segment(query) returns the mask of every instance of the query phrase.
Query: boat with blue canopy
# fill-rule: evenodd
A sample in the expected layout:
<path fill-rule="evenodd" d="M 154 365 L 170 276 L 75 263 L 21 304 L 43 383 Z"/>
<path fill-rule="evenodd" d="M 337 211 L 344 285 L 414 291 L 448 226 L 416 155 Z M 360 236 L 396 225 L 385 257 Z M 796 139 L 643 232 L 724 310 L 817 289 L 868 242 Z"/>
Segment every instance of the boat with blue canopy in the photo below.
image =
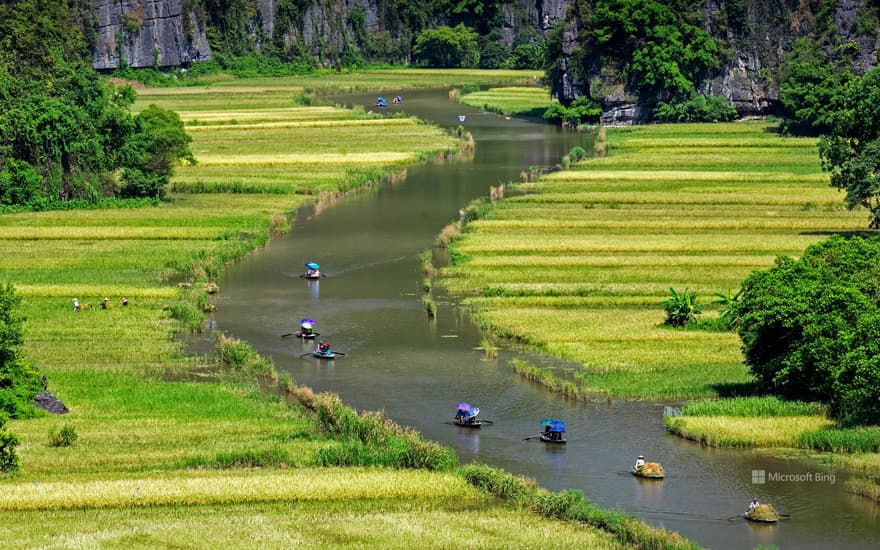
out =
<path fill-rule="evenodd" d="M 564 422 L 559 420 L 551 419 L 544 419 L 541 423 L 545 430 L 540 435 L 540 440 L 547 443 L 558 444 L 565 444 L 567 441 L 563 435 L 566 431 Z"/>
<path fill-rule="evenodd" d="M 457 425 L 470 428 L 478 428 L 482 425 L 482 421 L 476 418 L 480 411 L 479 407 L 473 407 L 467 403 L 459 403 L 457 406 L 457 410 L 453 422 Z"/>
<path fill-rule="evenodd" d="M 301 276 L 309 279 L 317 279 L 321 277 L 320 269 L 320 265 L 313 261 L 309 261 L 305 263 L 306 272 Z"/>

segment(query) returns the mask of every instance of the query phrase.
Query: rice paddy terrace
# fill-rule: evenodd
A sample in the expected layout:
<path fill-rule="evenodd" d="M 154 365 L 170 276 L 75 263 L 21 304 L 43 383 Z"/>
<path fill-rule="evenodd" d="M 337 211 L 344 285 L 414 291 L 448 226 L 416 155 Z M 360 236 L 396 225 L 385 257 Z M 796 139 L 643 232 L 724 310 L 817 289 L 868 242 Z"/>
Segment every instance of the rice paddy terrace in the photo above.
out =
<path fill-rule="evenodd" d="M 671 330 L 662 326 L 665 315 L 660 303 L 672 289 L 696 291 L 708 318 L 716 314 L 712 294 L 735 291 L 749 272 L 771 266 L 778 255 L 797 256 L 807 246 L 834 232 L 859 230 L 866 226 L 866 213 L 846 211 L 840 194 L 828 186 L 828 177 L 819 170 L 815 139 L 780 137 L 770 123 L 744 122 L 727 124 L 667 125 L 608 130 L 607 155 L 543 177 L 539 182 L 517 185 L 515 194 L 482 210 L 481 218 L 470 223 L 453 246 L 454 265 L 444 270 L 444 285 L 461 296 L 487 328 L 582 365 L 573 375 L 586 391 L 622 397 L 681 398 L 716 395 L 751 379 L 742 363 L 739 340 L 733 332 Z"/>
<path fill-rule="evenodd" d="M 456 475 L 415 470 L 314 468 L 317 453 L 341 444 L 319 430 L 308 413 L 260 390 L 252 377 L 220 374 L 211 360 L 185 356 L 174 335 L 207 281 L 217 276 L 225 264 L 266 243 L 272 233 L 289 229 L 289 214 L 321 193 L 338 193 L 437 153 L 456 150 L 456 141 L 443 131 L 408 118 L 379 118 L 367 112 L 295 103 L 307 88 L 403 87 L 445 83 L 460 77 L 475 82 L 516 79 L 512 73 L 459 75 L 433 72 L 391 73 L 330 78 L 222 82 L 214 86 L 140 91 L 138 109 L 152 103 L 181 111 L 199 165 L 179 169 L 168 201 L 146 207 L 0 215 L 0 279 L 16 285 L 26 318 L 26 357 L 47 375 L 50 389 L 70 407 L 70 415 L 11 421 L 9 428 L 20 437 L 21 473 L 0 480 L 0 537 L 5 548 L 45 546 L 159 547 L 168 545 L 250 547 L 256 539 L 269 548 L 295 545 L 405 548 L 454 545 L 456 541 L 471 541 L 474 548 L 510 546 L 512 533 L 521 547 L 543 548 L 549 538 L 566 544 L 616 549 L 620 543 L 592 529 L 545 520 L 528 512 L 506 508 Z M 75 429 L 78 438 L 69 448 L 49 445 L 49 433 L 62 425 Z M 75 313 L 72 298 L 83 304 Z M 108 309 L 98 306 L 108 296 Z"/>

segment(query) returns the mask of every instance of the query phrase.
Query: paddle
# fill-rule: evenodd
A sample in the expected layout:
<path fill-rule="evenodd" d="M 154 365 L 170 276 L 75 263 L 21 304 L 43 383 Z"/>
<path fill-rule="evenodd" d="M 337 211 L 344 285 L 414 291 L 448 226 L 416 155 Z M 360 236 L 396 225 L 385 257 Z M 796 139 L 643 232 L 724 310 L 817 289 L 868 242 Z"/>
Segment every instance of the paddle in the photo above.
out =
<path fill-rule="evenodd" d="M 541 435 L 541 433 L 528 437 L 523 439 L 522 441 L 525 441 L 540 437 Z"/>
<path fill-rule="evenodd" d="M 480 419 L 481 422 L 492 424 L 494 423 L 494 421 L 485 419 Z"/>
<path fill-rule="evenodd" d="M 345 354 L 345 353 L 333 351 L 335 352 L 332 352 L 336 355 L 340 355 L 344 356 Z"/>
<path fill-rule="evenodd" d="M 288 337 L 296 334 L 298 333 L 289 333 L 281 335 L 281 337 Z"/>
<path fill-rule="evenodd" d="M 308 355 L 311 355 L 313 352 L 310 351 L 300 355 L 300 357 L 304 357 Z"/>

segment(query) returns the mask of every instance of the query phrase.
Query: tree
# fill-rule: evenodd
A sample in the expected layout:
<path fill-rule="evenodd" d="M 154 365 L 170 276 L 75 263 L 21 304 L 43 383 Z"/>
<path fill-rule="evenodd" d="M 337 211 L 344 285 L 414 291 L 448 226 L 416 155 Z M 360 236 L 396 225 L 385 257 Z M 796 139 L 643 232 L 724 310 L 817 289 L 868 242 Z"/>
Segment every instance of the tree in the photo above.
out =
<path fill-rule="evenodd" d="M 689 97 L 715 64 L 719 51 L 717 43 L 703 30 L 688 21 L 688 14 L 694 10 L 676 10 L 655 0 L 597 0 L 589 25 L 592 55 L 586 57 L 594 59 L 604 59 L 619 66 L 626 75 L 628 86 L 647 102 Z"/>
<path fill-rule="evenodd" d="M 862 77 L 852 79 L 845 88 L 841 106 L 834 112 L 831 131 L 820 139 L 820 156 L 823 168 L 831 173 L 831 185 L 846 192 L 845 202 L 849 209 L 862 205 L 870 211 L 870 227 L 880 229 L 880 68 L 874 68 Z"/>
<path fill-rule="evenodd" d="M 781 82 L 779 96 L 786 120 L 784 130 L 791 133 L 810 135 L 819 135 L 829 133 L 833 127 L 835 115 L 843 106 L 843 94 L 846 84 L 851 77 L 848 71 L 837 72 L 825 52 L 806 41 L 799 41 L 788 57 L 782 69 L 780 78 Z"/>
<path fill-rule="evenodd" d="M 33 399 L 43 388 L 42 380 L 37 370 L 21 358 L 20 348 L 24 341 L 23 328 L 23 318 L 17 312 L 21 300 L 12 285 L 0 285 L 0 415 L 4 414 L 11 418 L 25 417 L 33 413 Z"/>
<path fill-rule="evenodd" d="M 12 285 L 0 285 L 0 471 L 7 472 L 17 470 L 19 463 L 15 448 L 19 441 L 16 436 L 3 429 L 7 418 L 19 418 L 31 415 L 34 409 L 34 398 L 43 388 L 42 380 L 37 371 L 21 358 L 19 349 L 23 342 L 23 318 L 16 312 L 21 302 Z"/>
<path fill-rule="evenodd" d="M 477 33 L 461 24 L 453 28 L 442 26 L 436 29 L 427 29 L 420 32 L 416 39 L 414 51 L 419 60 L 429 66 L 436 67 L 476 67 L 479 61 L 479 50 L 477 40 Z"/>
<path fill-rule="evenodd" d="M 34 0 L 14 0 L 0 4 L 0 203 L 38 207 L 49 203 L 73 199 L 94 200 L 113 193 L 113 185 L 105 185 L 122 170 L 124 196 L 161 196 L 173 166 L 180 158 L 192 160 L 187 138 L 177 117 L 160 111 L 149 111 L 135 117 L 129 111 L 136 95 L 129 86 L 118 88 L 102 80 L 90 64 L 90 51 L 83 37 L 83 30 L 73 23 L 72 11 L 86 5 L 80 0 L 41 2 Z"/>
<path fill-rule="evenodd" d="M 809 247 L 798 261 L 784 257 L 778 258 L 773 268 L 751 274 L 744 283 L 741 299 L 733 308 L 740 321 L 738 332 L 742 340 L 746 364 L 766 390 L 796 399 L 828 403 L 831 415 L 844 423 L 880 423 L 880 346 L 876 341 L 880 316 L 880 239 L 847 238 L 836 236 L 824 242 Z"/>
<path fill-rule="evenodd" d="M 180 117 L 172 111 L 151 105 L 135 118 L 133 132 L 123 147 L 123 172 L 121 177 L 123 185 L 121 193 L 125 197 L 162 197 L 175 165 L 181 158 L 193 164 L 195 160 L 189 147 L 192 138 L 186 134 Z"/>

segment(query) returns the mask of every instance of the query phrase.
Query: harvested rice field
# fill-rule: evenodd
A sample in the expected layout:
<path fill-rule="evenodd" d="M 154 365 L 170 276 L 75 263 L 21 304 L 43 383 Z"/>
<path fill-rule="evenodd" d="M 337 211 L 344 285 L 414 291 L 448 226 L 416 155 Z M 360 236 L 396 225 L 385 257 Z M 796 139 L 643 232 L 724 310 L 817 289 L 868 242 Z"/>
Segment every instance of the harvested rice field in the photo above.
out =
<path fill-rule="evenodd" d="M 506 198 L 479 209 L 479 219 L 469 223 L 451 246 L 453 264 L 442 272 L 445 287 L 463 299 L 486 329 L 581 365 L 573 377 L 588 391 L 617 397 L 659 399 L 716 396 L 751 379 L 742 362 L 739 339 L 734 333 L 704 330 L 675 330 L 662 326 L 666 315 L 660 303 L 668 296 L 670 288 L 696 291 L 706 319 L 718 315 L 712 294 L 738 290 L 742 280 L 754 270 L 770 267 L 778 255 L 793 256 L 835 232 L 865 229 L 868 220 L 864 211 L 846 211 L 841 194 L 828 186 L 828 175 L 821 173 L 815 139 L 781 137 L 768 122 L 742 122 L 725 124 L 686 124 L 607 129 L 606 154 L 543 177 L 537 182 L 516 185 Z"/>

